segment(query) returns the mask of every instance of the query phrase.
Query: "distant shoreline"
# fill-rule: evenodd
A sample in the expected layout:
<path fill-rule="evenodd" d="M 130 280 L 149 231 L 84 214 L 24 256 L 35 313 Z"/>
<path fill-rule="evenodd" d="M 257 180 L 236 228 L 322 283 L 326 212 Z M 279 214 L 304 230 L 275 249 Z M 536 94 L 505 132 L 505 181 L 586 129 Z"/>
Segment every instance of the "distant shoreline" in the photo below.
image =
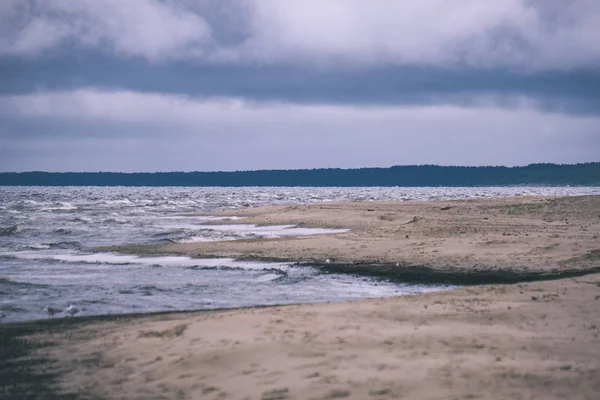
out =
<path fill-rule="evenodd" d="M 600 162 L 576 164 L 533 164 L 515 167 L 493 166 L 472 167 L 466 166 L 412 165 L 384 168 L 367 168 L 347 169 L 333 168 L 281 170 L 229 171 L 201 172 L 146 172 L 130 173 L 108 172 L 0 172 L 0 186 L 135 186 L 216 187 L 393 187 L 441 187 L 524 186 L 600 186 Z"/>

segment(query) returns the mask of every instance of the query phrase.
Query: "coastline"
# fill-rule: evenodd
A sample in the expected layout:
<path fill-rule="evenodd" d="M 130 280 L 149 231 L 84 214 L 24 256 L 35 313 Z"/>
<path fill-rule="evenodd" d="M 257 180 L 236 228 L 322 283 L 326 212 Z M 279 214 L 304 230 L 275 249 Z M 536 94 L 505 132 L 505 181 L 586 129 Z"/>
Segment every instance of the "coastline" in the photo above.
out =
<path fill-rule="evenodd" d="M 97 398 L 322 399 L 467 398 L 514 399 L 525 398 L 556 399 L 593 399 L 600 388 L 600 349 L 598 336 L 600 323 L 600 273 L 581 278 L 519 284 L 475 286 L 453 290 L 392 298 L 228 310 L 82 318 L 25 323 L 37 329 L 28 332 L 26 340 L 35 359 L 45 360 L 42 371 L 29 375 L 37 379 L 47 373 L 46 393 L 77 398 Z M 57 329 L 42 329 L 48 326 L 57 325 Z"/>
<path fill-rule="evenodd" d="M 209 215 L 245 217 L 235 223 L 266 225 L 294 225 L 299 227 L 337 229 L 350 229 L 345 233 L 260 239 L 156 245 L 129 245 L 98 248 L 93 251 L 110 251 L 141 255 L 184 255 L 201 258 L 222 257 L 238 259 L 308 263 L 326 268 L 368 273 L 369 266 L 376 273 L 413 270 L 427 275 L 432 273 L 449 274 L 523 274 L 526 280 L 534 280 L 537 275 L 586 271 L 593 272 L 600 264 L 600 196 L 581 196 L 577 197 L 524 197 L 439 201 L 408 201 L 358 202 L 352 201 L 284 206 L 275 206 L 223 211 Z M 211 225 L 227 225 L 227 221 L 212 221 Z M 507 283 L 517 280 L 495 281 L 489 283 Z"/>
<path fill-rule="evenodd" d="M 141 254 L 183 254 L 198 257 L 213 256 L 311 262 L 324 268 L 352 273 L 394 273 L 394 269 L 414 272 L 419 279 L 437 274 L 489 278 L 466 284 L 487 283 L 446 291 L 381 299 L 367 299 L 344 302 L 135 316 L 96 317 L 69 321 L 67 328 L 25 334 L 27 343 L 52 343 L 29 351 L 39 357 L 54 361 L 46 366 L 58 377 L 52 390 L 86 397 L 115 398 L 303 399 L 347 398 L 351 399 L 436 398 L 557 398 L 592 399 L 600 390 L 600 273 L 600 195 L 568 198 L 516 198 L 430 202 L 348 202 L 272 207 L 221 212 L 213 215 L 245 216 L 244 224 L 293 224 L 298 226 L 352 229 L 347 233 L 324 236 L 145 246 L 122 246 L 100 249 Z M 528 276 L 529 283 L 498 284 L 497 277 L 512 273 L 515 278 L 502 283 L 521 282 Z M 30 322 L 37 327 L 60 322 Z"/>

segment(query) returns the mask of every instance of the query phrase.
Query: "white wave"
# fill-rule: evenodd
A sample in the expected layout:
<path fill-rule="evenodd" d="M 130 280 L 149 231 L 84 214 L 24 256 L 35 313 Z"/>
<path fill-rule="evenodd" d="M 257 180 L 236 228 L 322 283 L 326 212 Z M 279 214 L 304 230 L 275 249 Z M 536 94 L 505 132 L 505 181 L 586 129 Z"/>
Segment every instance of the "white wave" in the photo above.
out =
<path fill-rule="evenodd" d="M 298 236 L 311 235 L 332 234 L 348 232 L 350 229 L 336 229 L 314 228 L 300 228 L 294 225 L 279 225 L 259 226 L 251 224 L 212 225 L 203 225 L 199 224 L 193 226 L 197 229 L 203 229 L 210 230 L 231 232 L 235 234 L 246 233 L 252 233 L 260 236 L 271 235 L 271 237 Z"/>
<path fill-rule="evenodd" d="M 267 234 L 258 234 L 251 232 L 236 232 L 228 231 L 206 230 L 202 230 L 199 232 L 197 231 L 194 235 L 176 239 L 170 239 L 175 243 L 185 243 L 206 242 L 229 241 L 248 239 L 265 238 L 274 238 L 278 236 Z"/>
<path fill-rule="evenodd" d="M 42 244 L 32 243 L 34 244 L 30 244 L 26 245 L 27 248 L 34 249 L 44 250 L 45 249 L 50 249 L 51 247 L 51 246 L 46 244 Z"/>
<path fill-rule="evenodd" d="M 117 205 L 132 204 L 132 202 L 128 199 L 121 199 L 117 200 L 105 200 L 103 203 L 107 205 Z"/>
<path fill-rule="evenodd" d="M 190 200 L 170 200 L 167 202 L 168 204 L 179 205 L 188 206 L 192 205 L 196 205 L 196 201 Z"/>
<path fill-rule="evenodd" d="M 255 279 L 255 282 L 259 283 L 268 282 L 278 279 L 282 276 L 281 275 L 273 273 L 270 273 L 263 275 Z"/>
<path fill-rule="evenodd" d="M 22 251 L 20 252 L 6 252 L 0 253 L 0 255 L 13 257 L 22 259 L 39 260 L 52 260 L 73 263 L 125 265 L 133 264 L 151 266 L 174 267 L 187 267 L 216 268 L 223 267 L 253 270 L 270 270 L 274 269 L 285 270 L 290 268 L 291 263 L 240 261 L 230 258 L 193 258 L 185 256 L 173 256 L 143 257 L 132 255 L 127 255 L 112 253 L 88 253 L 57 251 Z"/>
<path fill-rule="evenodd" d="M 282 225 L 260 226 L 249 224 L 208 225 L 204 224 L 191 224 L 173 224 L 172 227 L 176 227 L 180 229 L 188 229 L 195 232 L 190 236 L 173 240 L 174 242 L 179 243 L 207 242 L 259 238 L 276 238 L 296 236 L 302 236 L 332 234 L 348 232 L 348 229 L 301 228 L 294 225 Z"/>
<path fill-rule="evenodd" d="M 198 216 L 194 215 L 190 216 L 183 216 L 166 216 L 161 219 L 168 220 L 179 220 L 186 219 L 184 220 L 205 221 L 225 221 L 230 220 L 232 221 L 245 219 L 247 217 L 233 216 Z"/>
<path fill-rule="evenodd" d="M 72 204 L 64 202 L 65 203 L 59 203 L 58 205 L 54 205 L 49 207 L 43 207 L 38 210 L 40 211 L 65 211 L 76 210 L 77 208 L 78 207 L 72 205 Z"/>
<path fill-rule="evenodd" d="M 172 239 L 172 243 L 191 243 L 206 242 L 225 241 L 229 241 L 243 239 L 239 237 L 232 237 L 222 236 L 217 238 L 213 237 L 201 236 L 191 236 L 186 238 L 176 239 Z"/>

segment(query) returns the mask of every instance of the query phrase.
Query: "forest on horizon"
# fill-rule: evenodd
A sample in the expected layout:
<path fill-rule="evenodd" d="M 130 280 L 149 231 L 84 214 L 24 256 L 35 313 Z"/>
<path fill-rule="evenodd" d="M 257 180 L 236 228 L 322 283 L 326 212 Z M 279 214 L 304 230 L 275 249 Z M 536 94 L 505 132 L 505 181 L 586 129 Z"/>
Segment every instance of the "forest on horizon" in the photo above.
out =
<path fill-rule="evenodd" d="M 600 162 L 575 164 L 558 164 L 544 163 L 515 167 L 493 166 L 474 167 L 466 166 L 444 166 L 430 165 L 396 166 L 385 168 L 368 168 L 346 169 L 332 168 L 285 170 L 226 171 L 216 172 L 143 172 L 131 173 L 109 172 L 8 172 L 0 173 L 0 186 L 235 186 L 311 186 L 315 187 L 390 186 L 512 186 L 516 185 L 581 186 L 600 186 Z"/>

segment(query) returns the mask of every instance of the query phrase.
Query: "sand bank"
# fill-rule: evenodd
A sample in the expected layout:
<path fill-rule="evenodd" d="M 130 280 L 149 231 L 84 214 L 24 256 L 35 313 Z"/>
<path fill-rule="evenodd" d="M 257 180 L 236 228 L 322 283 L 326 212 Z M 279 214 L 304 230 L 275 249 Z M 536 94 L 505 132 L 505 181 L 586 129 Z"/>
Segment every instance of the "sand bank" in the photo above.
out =
<path fill-rule="evenodd" d="M 450 291 L 383 299 L 369 299 L 349 302 L 122 318 L 117 320 L 72 323 L 70 329 L 30 335 L 29 342 L 53 342 L 35 353 L 55 362 L 49 371 L 60 374 L 54 389 L 66 393 L 80 393 L 105 398 L 275 399 L 449 399 L 596 399 L 600 390 L 600 273 L 573 278 L 506 285 L 470 286 Z M 593 271 L 600 266 L 600 197 L 573 198 L 526 198 L 440 202 L 333 203 L 253 209 L 225 213 L 248 217 L 244 222 L 263 224 L 296 224 L 301 226 L 352 229 L 347 233 L 325 236 L 120 248 L 125 251 L 145 253 L 181 253 L 203 256 L 251 257 L 319 262 L 340 267 L 377 265 L 400 269 L 426 265 L 434 271 L 494 271 L 571 273 Z"/>
<path fill-rule="evenodd" d="M 268 207 L 223 212 L 221 215 L 244 216 L 243 223 L 263 225 L 296 225 L 300 227 L 350 229 L 347 233 L 301 237 L 289 237 L 270 239 L 140 246 L 121 246 L 108 249 L 142 254 L 155 253 L 184 254 L 202 257 L 223 257 L 302 261 L 348 267 L 354 265 L 375 265 L 400 268 L 423 267 L 443 271 L 554 271 L 583 270 L 600 266 L 600 196 L 558 198 L 527 197 L 429 202 L 347 202 Z"/>

